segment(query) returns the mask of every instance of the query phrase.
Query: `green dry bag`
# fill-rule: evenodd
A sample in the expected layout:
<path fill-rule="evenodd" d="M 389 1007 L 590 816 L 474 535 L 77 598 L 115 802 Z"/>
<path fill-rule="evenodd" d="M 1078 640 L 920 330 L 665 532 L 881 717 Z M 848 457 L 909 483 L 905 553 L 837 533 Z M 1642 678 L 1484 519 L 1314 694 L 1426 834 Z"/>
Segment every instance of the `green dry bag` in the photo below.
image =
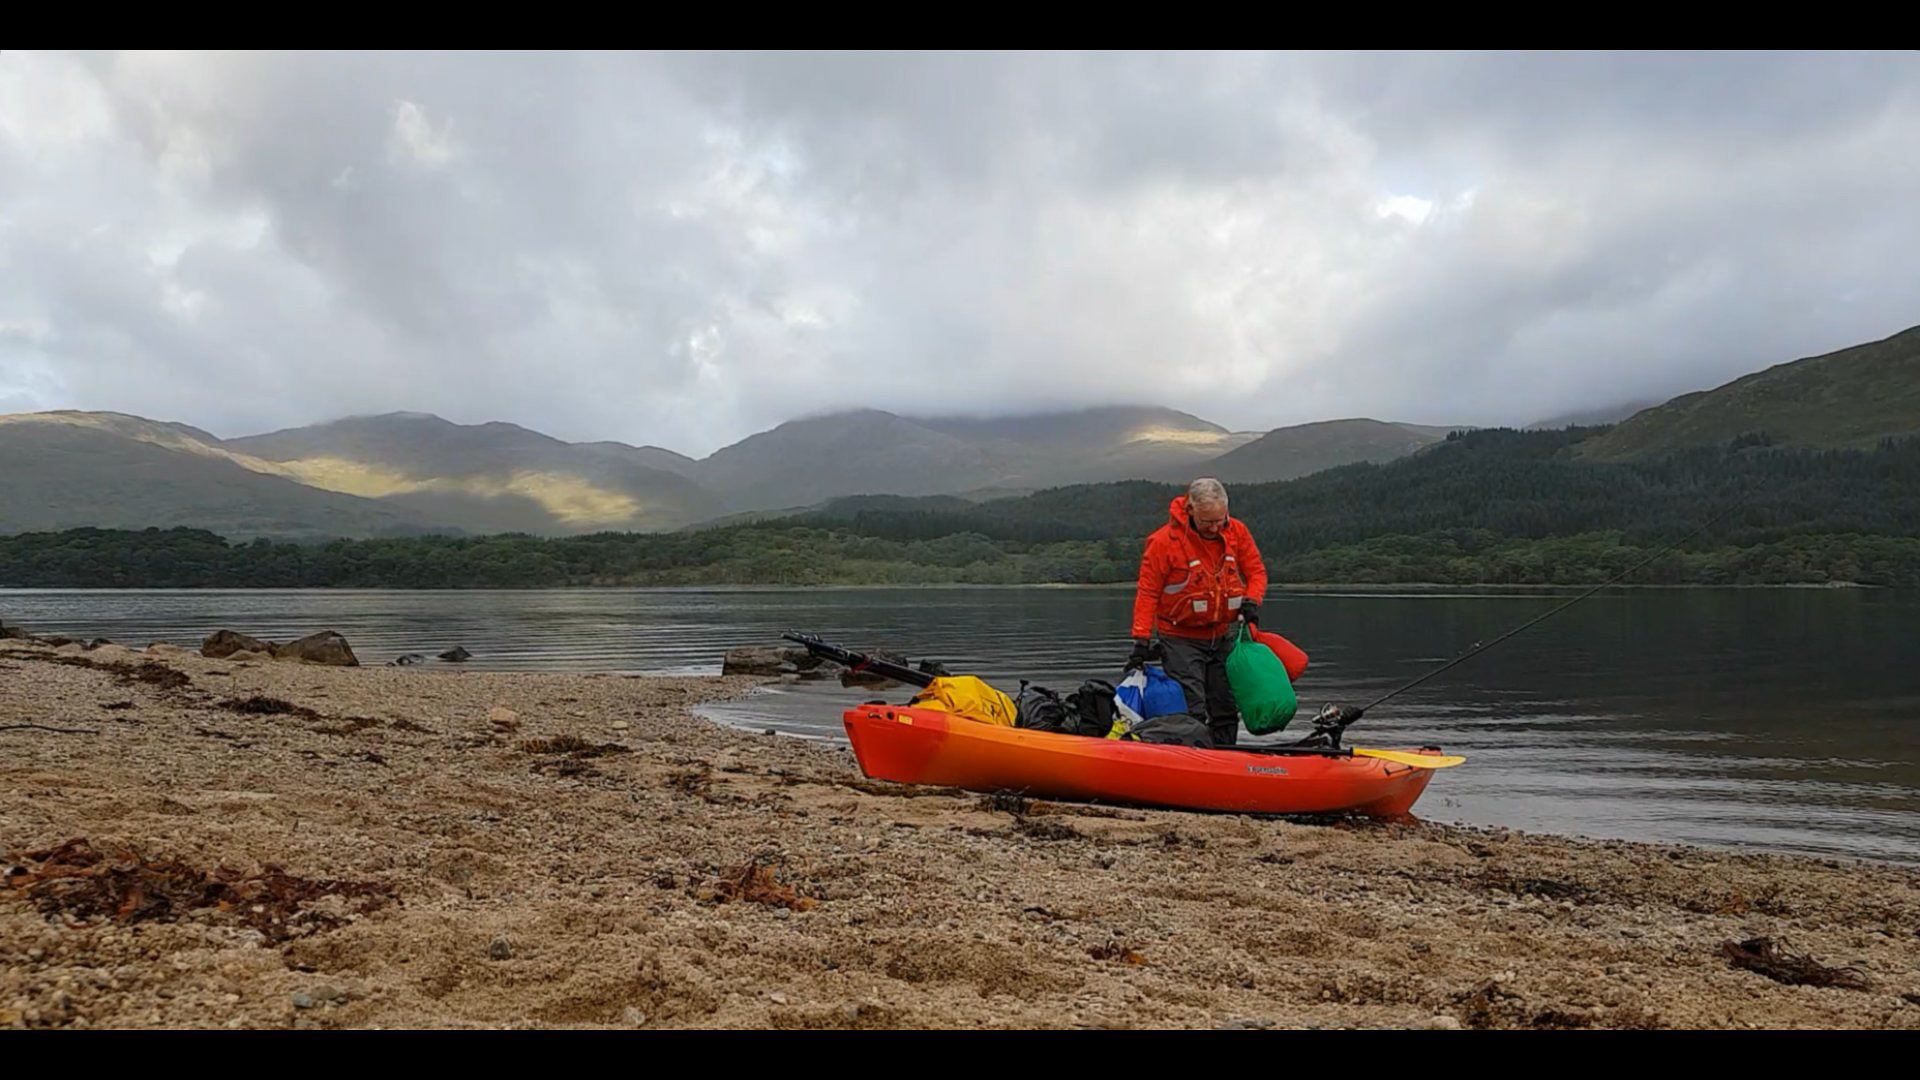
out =
<path fill-rule="evenodd" d="M 1251 637 L 1245 623 L 1240 623 L 1236 640 L 1225 662 L 1227 678 L 1245 726 L 1252 734 L 1261 735 L 1282 730 L 1293 717 L 1297 709 L 1297 699 L 1284 665 L 1271 649 Z"/>

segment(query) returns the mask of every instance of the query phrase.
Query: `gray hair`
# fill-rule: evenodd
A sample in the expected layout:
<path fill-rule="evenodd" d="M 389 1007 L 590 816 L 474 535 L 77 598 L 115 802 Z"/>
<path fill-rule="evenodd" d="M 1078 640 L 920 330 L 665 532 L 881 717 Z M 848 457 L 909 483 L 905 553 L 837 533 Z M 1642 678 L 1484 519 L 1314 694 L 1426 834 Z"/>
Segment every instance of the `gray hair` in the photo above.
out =
<path fill-rule="evenodd" d="M 1193 480 L 1188 489 L 1189 504 L 1226 506 L 1228 502 L 1227 489 L 1215 478 L 1200 478 Z"/>

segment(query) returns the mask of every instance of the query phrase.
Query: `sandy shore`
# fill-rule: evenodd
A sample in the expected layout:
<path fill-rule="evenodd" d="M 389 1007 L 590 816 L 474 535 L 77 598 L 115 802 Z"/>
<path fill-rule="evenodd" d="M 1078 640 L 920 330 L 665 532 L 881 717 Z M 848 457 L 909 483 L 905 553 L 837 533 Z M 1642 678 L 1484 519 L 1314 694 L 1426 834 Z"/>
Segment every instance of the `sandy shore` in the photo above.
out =
<path fill-rule="evenodd" d="M 0 652 L 0 1027 L 552 1026 L 841 1027 L 955 1026 L 1920 1027 L 1920 874 L 1898 867 L 1472 831 L 1421 824 L 1301 824 L 1239 817 L 1015 802 L 865 782 L 845 749 L 727 730 L 691 716 L 694 704 L 748 691 L 754 681 L 336 668 L 7 643 Z M 1729 959 L 1725 945 L 1763 937 L 1842 971 L 1835 986 L 1788 985 Z"/>

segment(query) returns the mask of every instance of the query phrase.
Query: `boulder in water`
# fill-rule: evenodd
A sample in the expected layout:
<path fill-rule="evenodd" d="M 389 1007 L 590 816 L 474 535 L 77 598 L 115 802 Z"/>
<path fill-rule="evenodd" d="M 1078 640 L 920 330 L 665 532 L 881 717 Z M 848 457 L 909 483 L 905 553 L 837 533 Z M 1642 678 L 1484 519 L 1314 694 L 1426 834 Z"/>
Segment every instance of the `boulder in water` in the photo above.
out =
<path fill-rule="evenodd" d="M 275 658 L 295 660 L 306 663 L 334 666 L 360 666 L 358 661 L 345 638 L 337 633 L 330 631 L 323 631 L 271 649 Z"/>
<path fill-rule="evenodd" d="M 473 655 L 463 647 L 458 646 L 437 655 L 439 660 L 456 663 L 468 661 Z"/>
<path fill-rule="evenodd" d="M 784 650 L 778 647 L 758 646 L 748 646 L 728 650 L 723 659 L 722 676 L 745 675 L 779 675 L 785 662 Z"/>
<path fill-rule="evenodd" d="M 240 651 L 260 653 L 273 653 L 275 645 L 229 630 L 222 629 L 208 636 L 204 641 L 200 651 L 202 656 L 215 659 L 225 659 Z"/>
<path fill-rule="evenodd" d="M 829 672 L 824 666 L 826 662 L 803 647 L 793 646 L 746 646 L 728 650 L 723 660 L 723 675 L 798 675 L 802 678 L 825 678 Z"/>

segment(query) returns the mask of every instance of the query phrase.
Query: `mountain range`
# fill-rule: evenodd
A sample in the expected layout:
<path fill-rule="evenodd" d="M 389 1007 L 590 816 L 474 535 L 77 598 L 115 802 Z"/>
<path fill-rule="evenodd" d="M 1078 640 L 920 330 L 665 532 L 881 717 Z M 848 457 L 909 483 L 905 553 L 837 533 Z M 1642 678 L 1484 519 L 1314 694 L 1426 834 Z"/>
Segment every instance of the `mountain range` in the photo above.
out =
<path fill-rule="evenodd" d="M 1258 431 L 1234 431 L 1187 413 L 1154 406 L 1116 406 L 1011 417 L 914 417 L 867 409 L 793 420 L 696 459 L 663 448 L 611 442 L 570 443 L 509 423 L 457 424 L 425 413 L 395 412 L 228 439 L 182 424 L 108 412 L 56 411 L 0 415 L 0 533 L 98 527 L 198 526 L 237 538 L 375 537 L 431 533 L 568 535 L 606 531 L 659 531 L 788 513 L 854 495 L 957 495 L 972 499 L 1131 478 L 1173 483 L 1211 474 L 1230 484 L 1271 483 L 1356 463 L 1382 463 L 1420 452 L 1457 429 L 1352 417 Z M 1920 326 L 1879 341 L 1770 367 L 1718 387 L 1660 403 L 1634 402 L 1592 408 L 1528 426 L 1546 428 L 1611 424 L 1575 444 L 1572 453 L 1597 461 L 1629 461 L 1691 446 L 1726 443 L 1853 448 L 1920 431 Z"/>

